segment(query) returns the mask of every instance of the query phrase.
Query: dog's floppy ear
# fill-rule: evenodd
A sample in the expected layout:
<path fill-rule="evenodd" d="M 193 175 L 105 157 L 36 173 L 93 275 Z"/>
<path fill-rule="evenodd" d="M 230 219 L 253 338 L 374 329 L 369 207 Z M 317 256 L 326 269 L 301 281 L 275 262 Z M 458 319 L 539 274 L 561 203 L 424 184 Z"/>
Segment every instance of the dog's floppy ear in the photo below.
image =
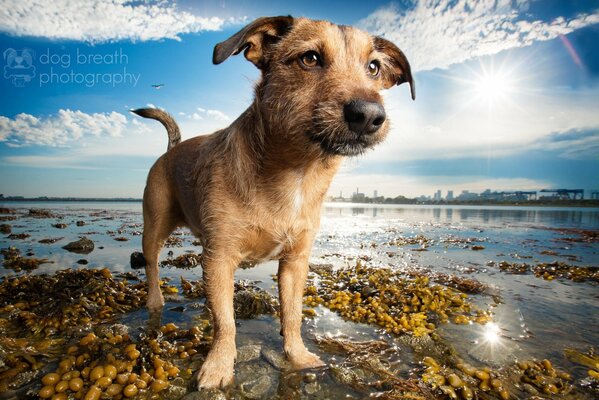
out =
<path fill-rule="evenodd" d="M 219 64 L 226 60 L 229 56 L 238 54 L 245 49 L 244 56 L 259 68 L 264 69 L 268 64 L 265 53 L 269 46 L 277 42 L 292 27 L 294 19 L 290 16 L 279 16 L 277 17 L 263 17 L 254 21 L 232 36 L 228 39 L 216 45 L 213 54 L 213 64 Z"/>
<path fill-rule="evenodd" d="M 374 45 L 376 50 L 383 53 L 387 56 L 384 64 L 381 69 L 382 76 L 386 89 L 403 83 L 408 82 L 410 86 L 411 96 L 414 101 L 415 99 L 415 84 L 413 79 L 409 62 L 403 53 L 399 48 L 389 41 L 379 37 L 374 37 Z"/>

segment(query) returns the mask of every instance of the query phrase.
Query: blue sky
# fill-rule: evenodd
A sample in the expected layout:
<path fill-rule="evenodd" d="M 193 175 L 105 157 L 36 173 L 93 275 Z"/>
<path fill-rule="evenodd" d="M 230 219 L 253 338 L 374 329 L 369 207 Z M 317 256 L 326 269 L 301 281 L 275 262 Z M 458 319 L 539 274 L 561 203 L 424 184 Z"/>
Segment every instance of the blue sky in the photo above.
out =
<path fill-rule="evenodd" d="M 127 109 L 150 105 L 166 109 L 178 119 L 185 138 L 214 131 L 231 123 L 251 102 L 253 85 L 260 72 L 242 57 L 233 57 L 217 67 L 211 64 L 212 47 L 255 18 L 265 15 L 291 14 L 353 25 L 391 40 L 404 50 L 416 73 L 417 101 L 410 101 L 406 84 L 384 93 L 392 130 L 386 142 L 362 157 L 346 160 L 329 193 L 348 195 L 358 187 L 369 195 L 374 189 L 385 196 L 432 194 L 436 189 L 462 191 L 568 188 L 599 190 L 599 1 L 434 1 L 368 2 L 314 1 L 282 2 L 228 1 L 130 2 L 122 0 L 87 0 L 75 11 L 71 1 L 57 0 L 40 7 L 27 0 L 5 0 L 0 18 L 0 49 L 3 53 L 0 91 L 0 193 L 31 196 L 141 197 L 148 169 L 166 147 L 166 135 L 161 125 L 132 116 Z M 150 85 L 164 83 L 160 90 Z"/>

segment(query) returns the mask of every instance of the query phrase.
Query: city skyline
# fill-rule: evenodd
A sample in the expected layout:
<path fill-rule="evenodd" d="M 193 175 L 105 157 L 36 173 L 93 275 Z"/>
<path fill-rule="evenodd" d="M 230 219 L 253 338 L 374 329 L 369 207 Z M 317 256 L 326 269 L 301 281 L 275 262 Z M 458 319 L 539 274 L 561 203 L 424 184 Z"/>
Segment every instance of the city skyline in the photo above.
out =
<path fill-rule="evenodd" d="M 226 127 L 250 105 L 259 71 L 242 57 L 233 57 L 217 67 L 211 64 L 213 46 L 261 15 L 295 15 L 353 25 L 395 42 L 410 60 L 417 87 L 417 101 L 410 101 L 406 84 L 383 93 L 392 128 L 386 141 L 362 156 L 346 159 L 331 185 L 328 197 L 360 187 L 369 193 L 396 193 L 411 197 L 442 190 L 481 192 L 487 188 L 503 191 L 580 188 L 590 191 L 599 189 L 599 41 L 595 40 L 599 27 L 599 1 L 482 1 L 471 4 L 461 1 L 403 1 L 398 4 L 380 0 L 344 7 L 342 2 L 291 1 L 283 3 L 232 1 L 226 3 L 181 1 L 123 3 L 115 1 L 102 2 L 104 14 L 95 9 L 96 0 L 84 3 L 76 11 L 64 0 L 40 5 L 29 0 L 9 0 L 0 19 L 0 45 L 3 55 L 0 108 L 0 192 L 28 196 L 141 197 L 149 168 L 166 149 L 167 137 L 161 125 L 129 114 L 131 107 L 163 107 L 177 119 L 184 139 Z"/>

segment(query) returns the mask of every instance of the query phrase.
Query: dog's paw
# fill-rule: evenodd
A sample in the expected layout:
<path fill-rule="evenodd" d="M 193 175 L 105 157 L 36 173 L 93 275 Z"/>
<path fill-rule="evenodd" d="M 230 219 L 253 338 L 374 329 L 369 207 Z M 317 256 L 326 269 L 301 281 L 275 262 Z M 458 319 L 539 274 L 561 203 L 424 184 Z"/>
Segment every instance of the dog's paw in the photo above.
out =
<path fill-rule="evenodd" d="M 315 368 L 325 366 L 325 363 L 316 355 L 310 352 L 304 348 L 305 349 L 295 352 L 288 352 L 287 354 L 288 358 L 292 365 L 293 369 L 298 370 L 304 369 Z"/>
<path fill-rule="evenodd" d="M 153 292 L 148 293 L 148 296 L 146 304 L 148 310 L 153 311 L 160 311 L 164 305 L 165 303 L 164 298 L 161 292 L 159 290 L 158 292 L 151 293 Z"/>
<path fill-rule="evenodd" d="M 198 390 L 205 389 L 223 388 L 233 382 L 234 370 L 234 351 L 232 356 L 226 355 L 220 352 L 214 356 L 214 352 L 210 352 L 207 358 L 203 364 L 197 376 L 198 386 Z"/>

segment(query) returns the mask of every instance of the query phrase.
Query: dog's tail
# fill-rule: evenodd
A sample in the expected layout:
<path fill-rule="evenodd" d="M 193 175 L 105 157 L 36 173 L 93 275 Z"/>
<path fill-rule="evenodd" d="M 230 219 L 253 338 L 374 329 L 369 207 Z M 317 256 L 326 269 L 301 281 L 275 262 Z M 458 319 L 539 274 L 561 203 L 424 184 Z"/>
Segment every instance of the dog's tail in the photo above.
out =
<path fill-rule="evenodd" d="M 132 110 L 130 111 L 142 117 L 147 118 L 154 119 L 160 122 L 166 128 L 169 140 L 167 151 L 178 144 L 181 140 L 180 130 L 176 122 L 172 116 L 168 113 L 162 110 L 155 108 L 139 108 L 141 109 Z"/>

